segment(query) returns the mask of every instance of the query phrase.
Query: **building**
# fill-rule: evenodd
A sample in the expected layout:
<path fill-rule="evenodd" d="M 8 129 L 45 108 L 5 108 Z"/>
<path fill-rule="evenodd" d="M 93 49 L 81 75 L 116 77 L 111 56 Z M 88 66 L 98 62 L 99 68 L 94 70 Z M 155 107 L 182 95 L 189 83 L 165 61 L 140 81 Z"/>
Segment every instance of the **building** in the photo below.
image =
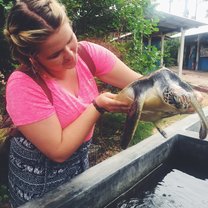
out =
<path fill-rule="evenodd" d="M 190 19 L 164 12 L 160 11 L 156 12 L 159 18 L 159 21 L 158 25 L 159 31 L 151 35 L 148 40 L 147 39 L 148 44 L 159 44 L 162 56 L 161 58 L 160 65 L 163 65 L 163 58 L 164 50 L 165 38 L 168 36 L 172 35 L 173 33 L 177 33 L 181 32 L 179 36 L 178 37 L 180 36 L 180 43 L 178 59 L 178 75 L 180 76 L 182 75 L 182 71 L 184 60 L 184 51 L 185 35 L 185 31 L 191 28 L 197 28 L 201 26 L 206 25 L 205 23 L 196 21 L 197 20 Z M 131 36 L 131 32 L 126 34 L 121 35 L 123 36 L 114 37 L 113 41 L 117 41 L 123 39 L 127 39 Z M 185 50 L 186 54 L 188 53 L 187 49 L 186 51 Z M 186 43 L 188 40 L 187 38 Z M 152 17 L 147 17 L 150 18 Z"/>
<path fill-rule="evenodd" d="M 208 26 L 202 26 L 198 28 L 193 28 L 186 31 L 185 34 L 184 53 L 183 68 L 189 69 L 193 70 L 206 71 L 208 72 Z M 173 38 L 180 38 L 182 33 L 178 33 L 178 34 L 171 36 Z"/>

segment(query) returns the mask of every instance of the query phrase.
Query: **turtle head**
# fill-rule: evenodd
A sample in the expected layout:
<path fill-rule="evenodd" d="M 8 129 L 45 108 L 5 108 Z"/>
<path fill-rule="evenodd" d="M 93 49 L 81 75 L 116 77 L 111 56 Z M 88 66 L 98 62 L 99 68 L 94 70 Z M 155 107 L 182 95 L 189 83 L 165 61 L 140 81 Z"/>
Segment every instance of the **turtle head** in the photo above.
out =
<path fill-rule="evenodd" d="M 187 111 L 190 106 L 190 97 L 189 93 L 186 92 L 181 90 L 181 89 L 166 88 L 163 93 L 163 98 L 166 103 L 181 111 Z"/>

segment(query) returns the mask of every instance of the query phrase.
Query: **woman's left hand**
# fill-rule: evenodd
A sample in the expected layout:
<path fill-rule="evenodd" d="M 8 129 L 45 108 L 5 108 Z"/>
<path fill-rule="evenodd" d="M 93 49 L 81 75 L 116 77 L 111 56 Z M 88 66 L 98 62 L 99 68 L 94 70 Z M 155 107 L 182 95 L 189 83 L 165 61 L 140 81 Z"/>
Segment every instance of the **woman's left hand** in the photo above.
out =
<path fill-rule="evenodd" d="M 112 112 L 120 112 L 127 113 L 130 107 L 128 103 L 123 101 L 119 101 L 115 99 L 117 95 L 109 92 L 103 92 L 105 93 L 101 93 L 95 100 L 98 106 L 103 108 L 107 111 Z"/>

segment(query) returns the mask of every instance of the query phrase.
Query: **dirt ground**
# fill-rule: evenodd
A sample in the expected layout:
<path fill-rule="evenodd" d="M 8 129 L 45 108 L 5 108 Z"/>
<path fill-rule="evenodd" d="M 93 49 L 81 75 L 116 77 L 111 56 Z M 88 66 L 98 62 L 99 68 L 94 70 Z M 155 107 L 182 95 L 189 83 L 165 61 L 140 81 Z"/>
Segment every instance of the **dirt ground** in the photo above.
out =
<path fill-rule="evenodd" d="M 202 103 L 201 103 L 203 107 L 206 106 L 208 106 L 208 72 L 206 72 L 196 71 L 183 69 L 182 73 L 182 77 L 181 78 L 193 86 L 193 88 L 201 93 L 203 97 Z M 173 67 L 172 70 L 177 73 L 178 69 L 178 67 Z"/>
<path fill-rule="evenodd" d="M 208 106 L 208 93 L 202 93 L 203 98 L 202 105 L 203 107 Z"/>

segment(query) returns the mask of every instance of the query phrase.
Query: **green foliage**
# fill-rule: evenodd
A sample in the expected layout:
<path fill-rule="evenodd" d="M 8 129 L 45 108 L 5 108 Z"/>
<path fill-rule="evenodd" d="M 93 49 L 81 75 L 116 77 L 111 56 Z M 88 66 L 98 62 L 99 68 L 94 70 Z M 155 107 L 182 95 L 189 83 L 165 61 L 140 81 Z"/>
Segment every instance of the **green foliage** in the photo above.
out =
<path fill-rule="evenodd" d="M 177 61 L 178 51 L 179 43 L 178 39 L 169 39 L 165 41 L 164 48 L 164 62 L 165 66 L 167 66 L 168 67 L 177 65 Z"/>
<path fill-rule="evenodd" d="M 6 76 L 2 75 L 4 74 L 0 72 L 0 101 L 1 99 L 0 106 L 0 115 L 3 115 L 5 112 L 4 113 L 5 109 L 5 84 L 6 86 L 5 77 Z"/>
<path fill-rule="evenodd" d="M 132 37 L 124 46 L 125 55 L 124 56 L 124 61 L 133 69 L 143 74 L 146 74 L 156 69 L 161 56 L 160 52 L 158 51 L 156 47 L 152 46 L 148 46 L 146 42 L 152 33 L 158 31 L 157 24 L 159 20 L 156 14 L 154 14 L 154 9 L 151 5 L 149 0 L 132 0 L 127 2 L 122 0 L 123 5 L 120 7 L 119 14 L 119 22 L 117 25 L 118 31 L 123 33 L 128 32 L 132 32 Z M 120 4 L 121 6 L 121 1 Z"/>
<path fill-rule="evenodd" d="M 89 36 L 100 37 L 106 36 L 108 33 L 114 31 L 115 26 L 114 26 L 118 20 L 117 9 L 116 11 L 115 5 L 117 5 L 119 1 L 120 0 L 107 0 L 103 1 L 91 0 L 75 0 L 77 1 L 71 0 L 62 0 L 62 1 L 66 6 L 68 14 L 70 18 L 73 22 L 73 26 L 75 31 L 78 36 L 84 34 Z"/>
<path fill-rule="evenodd" d="M 146 11 L 148 13 L 151 8 L 148 8 L 148 1 L 142 1 L 142 3 L 140 7 L 134 6 L 135 7 L 130 7 L 131 13 L 135 13 L 135 9 L 137 11 L 135 16 L 132 17 L 135 19 L 130 19 L 129 22 L 129 27 L 133 33 L 134 37 L 132 41 L 132 46 L 128 51 L 127 56 L 130 61 L 130 66 L 137 71 L 143 74 L 149 73 L 150 71 L 154 70 L 157 63 L 160 57 L 155 46 L 145 46 L 144 43 L 144 38 L 148 38 L 154 31 L 157 31 L 156 24 L 157 20 L 151 19 L 146 19 L 145 16 Z M 127 13 L 130 10 L 128 9 Z M 139 21 L 135 20 L 139 19 Z M 129 58 L 132 57 L 132 59 Z"/>
<path fill-rule="evenodd" d="M 142 52 L 140 52 L 135 49 L 136 50 L 131 50 L 131 48 L 129 48 L 128 53 L 126 51 L 125 61 L 131 68 L 140 73 L 144 75 L 148 74 L 155 70 L 158 66 L 158 64 L 160 60 L 161 54 L 155 46 L 143 46 L 143 48 Z"/>
<path fill-rule="evenodd" d="M 155 127 L 153 123 L 151 122 L 144 122 L 140 121 L 137 128 L 133 139 L 130 145 L 134 145 L 146 138 L 152 135 L 153 130 Z"/>
<path fill-rule="evenodd" d="M 97 139 L 100 137 L 106 137 L 108 138 L 113 136 L 111 135 L 117 136 L 121 136 L 124 130 L 124 127 L 126 118 L 126 114 L 116 113 L 105 113 L 97 123 L 97 127 L 94 136 L 95 144 Z M 144 122 L 140 121 L 137 128 L 132 142 L 131 141 L 131 145 L 133 145 L 150 136 L 151 135 L 154 128 L 154 127 L 153 123 L 149 122 Z"/>
<path fill-rule="evenodd" d="M 3 205 L 6 201 L 7 203 L 9 198 L 8 194 L 8 190 L 6 186 L 2 185 L 0 185 L 0 208 L 2 204 Z"/>
<path fill-rule="evenodd" d="M 76 33 L 79 37 L 102 37 L 106 39 L 113 32 L 120 34 L 128 32 L 132 32 L 132 37 L 124 47 L 121 51 L 125 51 L 124 53 L 123 60 L 133 69 L 143 74 L 146 74 L 156 69 L 158 64 L 160 60 L 161 55 L 158 51 L 156 47 L 152 46 L 145 46 L 144 42 L 145 42 L 152 33 L 158 30 L 157 26 L 158 20 L 157 16 L 154 12 L 154 8 L 151 4 L 150 0 L 132 0 L 128 1 L 124 0 L 107 0 L 103 1 L 91 0 L 76 0 L 78 1 L 70 0 L 61 0 L 66 6 L 69 16 L 73 22 L 74 29 Z M 118 46 L 120 49 L 122 48 Z"/>
<path fill-rule="evenodd" d="M 118 134 L 122 131 L 125 120 L 125 115 L 120 113 L 105 113 L 100 119 L 97 123 L 96 125 L 97 127 L 94 136 L 95 140 L 96 138 L 97 137 L 111 137 L 113 135 Z"/>
<path fill-rule="evenodd" d="M 12 59 L 10 53 L 9 47 L 7 42 L 5 39 L 4 34 L 3 36 L 3 31 L 5 23 L 6 16 L 8 12 L 12 6 L 13 5 L 13 1 L 5 0 L 0 0 L 0 54 L 1 52 L 0 61 L 0 72 L 4 74 L 6 79 L 10 73 L 12 69 L 13 60 Z"/>

